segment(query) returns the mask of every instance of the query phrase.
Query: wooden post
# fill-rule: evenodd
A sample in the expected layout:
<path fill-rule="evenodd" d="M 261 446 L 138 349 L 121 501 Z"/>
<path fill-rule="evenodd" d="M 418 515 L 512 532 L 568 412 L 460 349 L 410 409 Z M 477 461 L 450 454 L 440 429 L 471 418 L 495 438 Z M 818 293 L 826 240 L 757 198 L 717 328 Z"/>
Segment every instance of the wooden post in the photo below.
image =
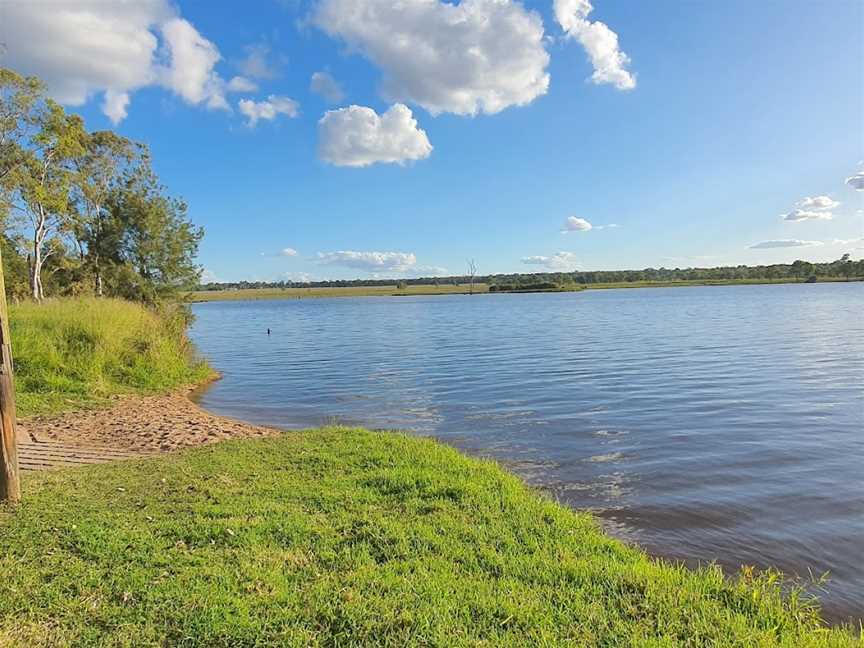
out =
<path fill-rule="evenodd" d="M 20 486 L 16 431 L 16 415 L 10 330 L 8 320 L 8 311 L 2 265 L 2 255 L 0 255 L 0 424 L 2 428 L 0 432 L 0 502 L 18 503 L 20 496 Z"/>

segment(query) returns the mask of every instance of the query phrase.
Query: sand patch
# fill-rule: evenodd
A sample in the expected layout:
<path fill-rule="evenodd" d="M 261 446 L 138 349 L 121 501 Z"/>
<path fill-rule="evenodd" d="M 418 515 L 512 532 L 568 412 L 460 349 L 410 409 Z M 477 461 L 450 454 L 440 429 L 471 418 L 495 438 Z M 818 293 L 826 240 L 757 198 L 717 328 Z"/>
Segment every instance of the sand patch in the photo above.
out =
<path fill-rule="evenodd" d="M 34 417 L 18 421 L 18 433 L 22 440 L 35 442 L 56 441 L 65 443 L 146 452 L 165 452 L 229 439 L 274 436 L 282 433 L 278 429 L 252 425 L 209 413 L 194 404 L 188 397 L 191 389 L 165 395 L 149 396 L 126 396 L 118 398 L 115 404 L 106 409 L 70 412 L 59 415 Z"/>

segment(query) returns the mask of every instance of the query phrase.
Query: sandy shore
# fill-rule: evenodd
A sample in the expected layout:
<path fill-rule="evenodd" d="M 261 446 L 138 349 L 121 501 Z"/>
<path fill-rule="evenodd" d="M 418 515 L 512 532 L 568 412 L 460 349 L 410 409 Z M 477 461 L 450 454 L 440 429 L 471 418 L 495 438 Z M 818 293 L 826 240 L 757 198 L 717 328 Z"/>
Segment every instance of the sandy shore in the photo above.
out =
<path fill-rule="evenodd" d="M 188 397 L 192 390 L 188 389 L 166 395 L 150 396 L 127 396 L 118 398 L 115 404 L 106 409 L 70 412 L 55 416 L 34 417 L 18 421 L 18 433 L 22 440 L 39 441 L 57 441 L 71 444 L 97 446 L 144 452 L 165 452 L 235 438 L 275 436 L 281 432 L 277 429 L 257 426 L 208 413 L 193 403 Z"/>

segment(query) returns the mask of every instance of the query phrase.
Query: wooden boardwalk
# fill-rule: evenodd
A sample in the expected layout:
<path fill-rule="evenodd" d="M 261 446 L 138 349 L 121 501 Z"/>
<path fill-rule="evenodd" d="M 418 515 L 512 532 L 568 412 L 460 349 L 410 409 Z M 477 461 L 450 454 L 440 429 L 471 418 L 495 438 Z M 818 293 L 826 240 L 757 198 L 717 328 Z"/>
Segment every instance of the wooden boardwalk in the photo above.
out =
<path fill-rule="evenodd" d="M 133 452 L 102 447 L 81 446 L 52 441 L 48 442 L 19 441 L 18 448 L 19 467 L 22 471 L 35 470 L 43 470 L 92 464 L 98 464 L 147 456 L 148 453 Z"/>

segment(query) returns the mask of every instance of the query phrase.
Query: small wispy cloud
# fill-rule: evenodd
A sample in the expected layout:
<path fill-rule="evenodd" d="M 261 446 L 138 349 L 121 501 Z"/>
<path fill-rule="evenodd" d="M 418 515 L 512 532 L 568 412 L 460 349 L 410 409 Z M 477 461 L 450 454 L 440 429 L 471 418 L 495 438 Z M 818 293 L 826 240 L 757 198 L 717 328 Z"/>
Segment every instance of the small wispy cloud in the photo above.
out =
<path fill-rule="evenodd" d="M 258 102 L 248 99 L 241 99 L 238 103 L 238 107 L 241 113 L 247 117 L 247 126 L 254 128 L 260 120 L 273 121 L 278 115 L 284 115 L 290 118 L 296 118 L 299 114 L 299 103 L 291 98 L 282 96 L 270 95 L 266 100 Z"/>
<path fill-rule="evenodd" d="M 857 191 L 864 191 L 864 170 L 859 170 L 858 172 L 846 179 L 845 183 Z"/>
<path fill-rule="evenodd" d="M 864 237 L 857 237 L 859 238 L 845 239 L 833 239 L 830 244 L 833 245 L 853 245 L 857 244 L 864 243 Z"/>
<path fill-rule="evenodd" d="M 275 78 L 278 74 L 278 70 L 279 66 L 277 58 L 272 55 L 270 46 L 267 43 L 249 44 L 244 49 L 247 55 L 236 64 L 239 69 L 246 77 L 265 80 Z"/>
<path fill-rule="evenodd" d="M 589 231 L 595 227 L 586 219 L 573 216 L 569 216 L 566 220 L 563 226 L 562 233 L 578 232 Z"/>
<path fill-rule="evenodd" d="M 413 271 L 414 274 L 418 276 L 443 276 L 448 274 L 449 270 L 447 268 L 440 266 L 427 265 L 423 266 L 417 266 Z"/>
<path fill-rule="evenodd" d="M 296 249 L 290 247 L 286 247 L 274 253 L 261 252 L 261 256 L 270 257 L 295 257 L 299 254 Z"/>
<path fill-rule="evenodd" d="M 258 86 L 254 81 L 242 76 L 233 76 L 227 84 L 228 91 L 233 92 L 255 92 L 258 90 Z"/>
<path fill-rule="evenodd" d="M 327 101 L 331 103 L 340 103 L 344 98 L 344 92 L 339 84 L 328 71 L 318 71 L 312 74 L 310 85 L 310 90 L 324 98 Z"/>
<path fill-rule="evenodd" d="M 288 272 L 283 275 L 284 280 L 299 283 L 309 283 L 315 280 L 313 275 L 307 272 Z"/>
<path fill-rule="evenodd" d="M 797 207 L 804 209 L 829 210 L 837 207 L 841 204 L 839 202 L 826 195 L 819 195 L 821 196 L 809 197 L 805 197 L 798 203 Z"/>
<path fill-rule="evenodd" d="M 782 216 L 784 221 L 797 222 L 812 220 L 831 220 L 833 217 L 833 213 L 826 211 L 822 211 L 802 209 L 796 209 Z"/>
<path fill-rule="evenodd" d="M 521 262 L 527 265 L 538 265 L 554 271 L 571 271 L 576 269 L 577 265 L 577 257 L 573 252 L 561 251 L 553 255 L 549 256 L 538 255 L 522 257 Z"/>
<path fill-rule="evenodd" d="M 824 244 L 820 241 L 813 241 L 794 239 L 780 239 L 778 240 L 770 240 L 757 243 L 749 246 L 749 249 L 765 249 L 782 248 L 805 247 L 821 246 Z"/>
<path fill-rule="evenodd" d="M 790 222 L 797 222 L 817 220 L 831 220 L 833 217 L 831 210 L 839 206 L 839 202 L 826 195 L 818 195 L 820 196 L 805 197 L 797 202 L 794 210 L 781 216 L 783 220 Z"/>
<path fill-rule="evenodd" d="M 616 223 L 603 224 L 599 225 L 593 224 L 586 219 L 578 217 L 572 216 L 567 218 L 561 230 L 561 234 L 567 234 L 573 232 L 585 232 L 593 230 L 615 229 L 620 227 L 620 225 Z"/>

